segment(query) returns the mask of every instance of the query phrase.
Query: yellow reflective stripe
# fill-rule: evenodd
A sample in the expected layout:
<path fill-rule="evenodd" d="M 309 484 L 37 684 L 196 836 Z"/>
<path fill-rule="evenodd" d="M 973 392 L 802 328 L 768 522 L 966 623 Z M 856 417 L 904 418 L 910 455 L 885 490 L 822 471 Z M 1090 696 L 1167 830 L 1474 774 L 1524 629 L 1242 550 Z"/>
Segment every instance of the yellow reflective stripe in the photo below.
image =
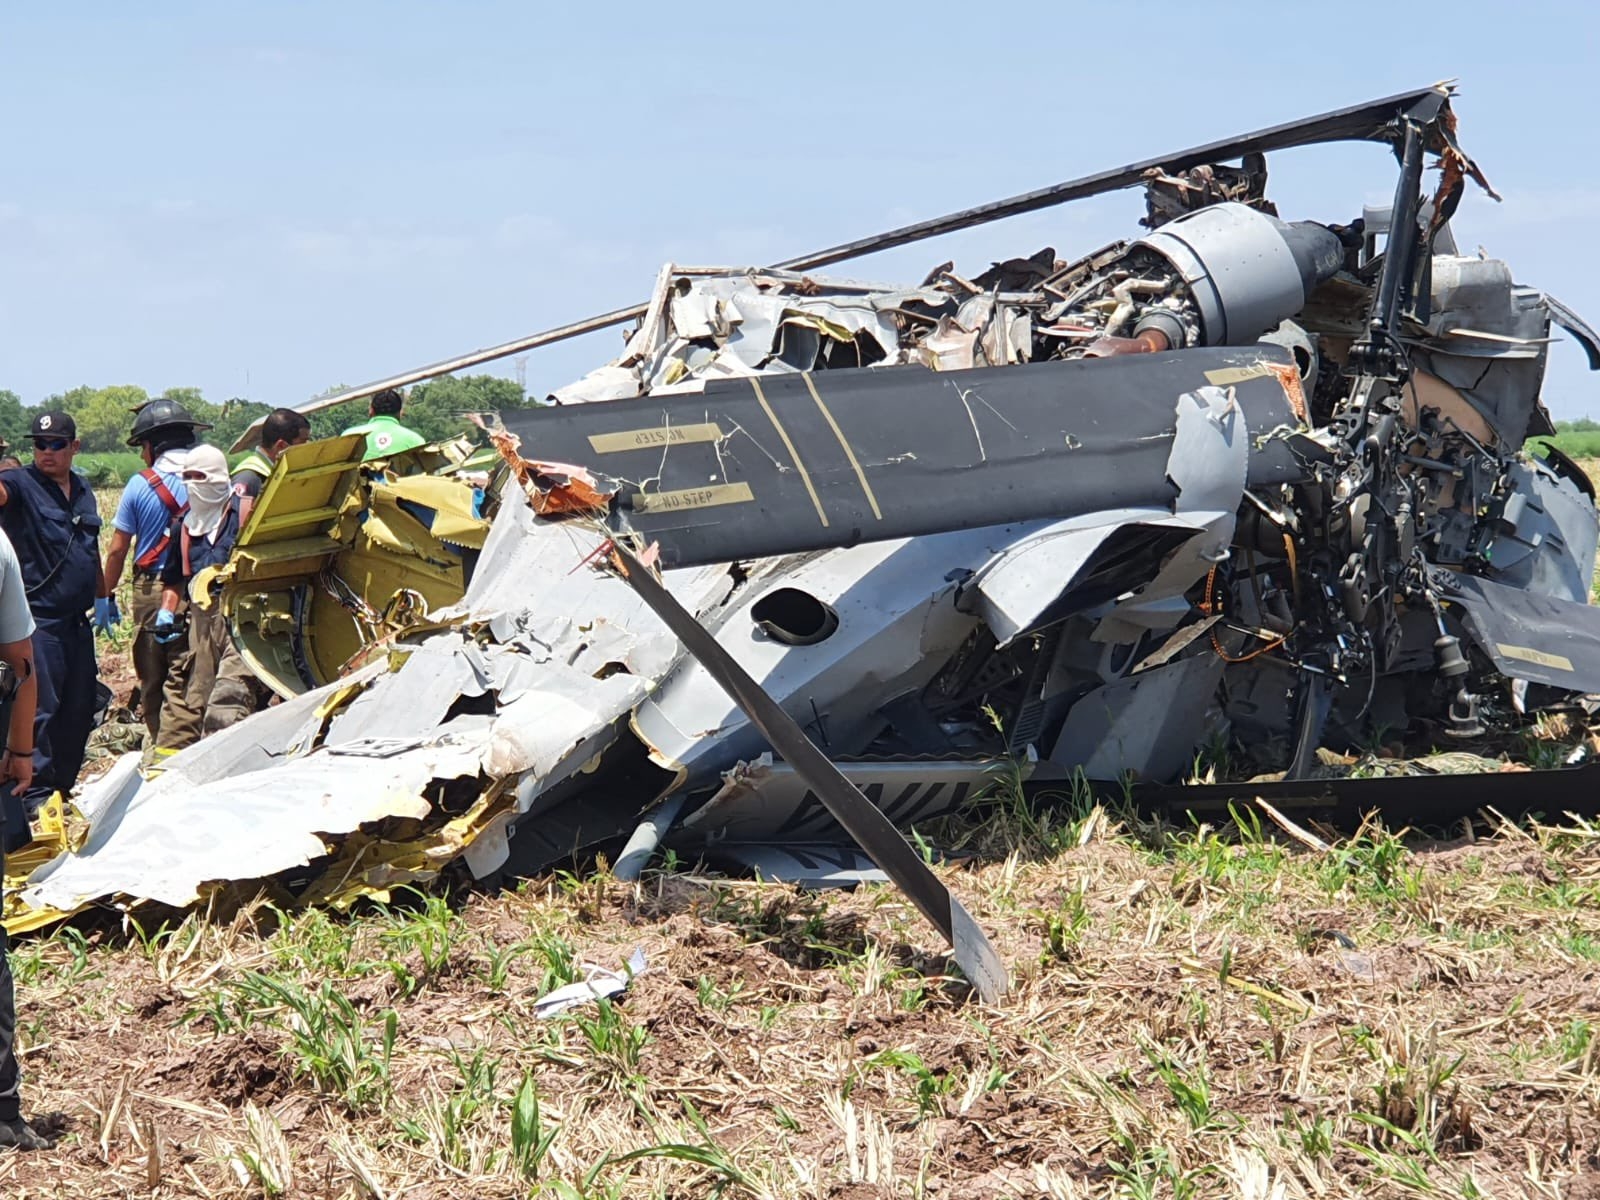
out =
<path fill-rule="evenodd" d="M 802 372 L 802 377 L 814 401 L 824 417 L 839 443 L 856 475 L 876 519 L 882 520 L 882 514 L 873 492 L 861 466 L 838 424 L 820 396 L 809 372 Z"/>
<path fill-rule="evenodd" d="M 765 396 L 759 380 L 753 376 L 749 378 L 759 403 L 790 454 L 801 477 L 823 527 L 827 527 L 829 523 L 811 479 L 792 441 L 769 404 Z"/>

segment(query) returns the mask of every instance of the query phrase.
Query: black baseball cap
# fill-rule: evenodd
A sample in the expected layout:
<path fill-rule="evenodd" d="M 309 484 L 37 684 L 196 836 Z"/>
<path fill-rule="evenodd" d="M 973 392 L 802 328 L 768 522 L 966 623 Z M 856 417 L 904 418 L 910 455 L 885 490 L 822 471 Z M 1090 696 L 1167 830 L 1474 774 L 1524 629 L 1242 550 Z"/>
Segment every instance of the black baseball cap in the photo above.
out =
<path fill-rule="evenodd" d="M 30 432 L 30 438 L 48 437 L 53 438 L 63 437 L 69 440 L 76 440 L 76 427 L 73 417 L 61 411 L 48 411 L 37 414 L 33 419 Z"/>

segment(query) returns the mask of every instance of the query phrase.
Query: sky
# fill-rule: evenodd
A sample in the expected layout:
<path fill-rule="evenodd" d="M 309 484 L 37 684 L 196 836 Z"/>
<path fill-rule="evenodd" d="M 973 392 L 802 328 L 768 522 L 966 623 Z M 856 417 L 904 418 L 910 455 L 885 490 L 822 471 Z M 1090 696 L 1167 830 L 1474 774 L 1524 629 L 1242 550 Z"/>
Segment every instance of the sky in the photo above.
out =
<path fill-rule="evenodd" d="M 1600 135 L 1600 5 L 1483 3 L 1351 5 L 1142 3 L 1138 5 L 557 5 L 476 1 L 75 2 L 0 7 L 0 384 L 33 403 L 77 385 L 197 386 L 215 402 L 234 396 L 290 406 L 338 384 L 356 384 L 645 299 L 661 263 L 757 265 L 1123 163 L 1453 77 L 1461 139 L 1505 201 L 1469 195 L 1454 223 L 1460 245 L 1508 259 L 1520 282 L 1549 291 L 1600 325 Z M 1021 217 L 830 269 L 857 278 L 913 282 L 950 257 L 964 274 L 1049 244 L 1064 258 L 1138 231 L 1135 191 Z M 1394 161 L 1381 147 L 1356 145 L 1274 155 L 1269 192 L 1285 217 L 1346 221 L 1393 193 Z M 530 393 L 543 394 L 611 358 L 622 340 L 617 330 L 533 352 L 522 365 Z M 1600 380 L 1571 341 L 1553 347 L 1545 397 L 1556 417 L 1600 416 Z M 509 360 L 483 369 L 516 377 Z"/>

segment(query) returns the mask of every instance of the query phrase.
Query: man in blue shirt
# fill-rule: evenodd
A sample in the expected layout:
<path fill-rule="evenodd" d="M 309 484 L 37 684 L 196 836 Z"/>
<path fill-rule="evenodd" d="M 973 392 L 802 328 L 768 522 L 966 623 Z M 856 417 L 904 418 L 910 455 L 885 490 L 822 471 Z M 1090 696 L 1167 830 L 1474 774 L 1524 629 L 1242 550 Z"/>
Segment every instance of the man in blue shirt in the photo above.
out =
<path fill-rule="evenodd" d="M 156 744 L 163 708 L 163 692 L 173 680 L 180 702 L 173 708 L 174 719 L 191 723 L 198 732 L 199 714 L 190 713 L 181 703 L 189 667 L 188 643 L 162 644 L 152 630 L 163 589 L 158 576 L 168 543 L 170 524 L 183 513 L 188 498 L 182 475 L 187 457 L 196 442 L 197 431 L 212 427 L 195 419 L 183 405 L 168 399 L 157 399 L 138 409 L 128 443 L 140 449 L 147 468 L 131 477 L 124 487 L 115 516 L 105 564 L 107 586 L 114 594 L 131 549 L 134 555 L 131 614 L 136 629 L 132 657 L 138 681 L 138 707 L 150 735 L 150 745 Z"/>
<path fill-rule="evenodd" d="M 79 447 L 73 417 L 61 412 L 43 412 L 32 421 L 33 464 L 0 472 L 0 524 L 15 549 L 36 629 L 32 638 L 37 689 L 33 780 L 22 800 L 33 813 L 57 790 L 65 797 L 75 786 L 94 718 L 97 665 L 89 609 L 95 610 L 95 627 L 108 628 L 119 619 L 105 583 L 98 539 L 101 523 L 94 497 L 82 475 L 71 469 Z"/>

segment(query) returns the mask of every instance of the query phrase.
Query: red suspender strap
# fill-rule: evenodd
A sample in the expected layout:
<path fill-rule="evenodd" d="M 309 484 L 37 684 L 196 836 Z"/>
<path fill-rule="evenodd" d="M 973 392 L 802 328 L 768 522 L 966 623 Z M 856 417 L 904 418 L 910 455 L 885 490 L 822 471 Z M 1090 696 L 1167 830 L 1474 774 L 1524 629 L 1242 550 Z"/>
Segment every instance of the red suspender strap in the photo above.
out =
<path fill-rule="evenodd" d="M 161 501 L 171 518 L 175 519 L 187 511 L 187 504 L 180 504 L 157 472 L 151 467 L 138 473 Z M 167 549 L 170 538 L 165 532 L 157 543 L 140 554 L 134 563 L 138 570 L 151 570 L 158 566 Z"/>

